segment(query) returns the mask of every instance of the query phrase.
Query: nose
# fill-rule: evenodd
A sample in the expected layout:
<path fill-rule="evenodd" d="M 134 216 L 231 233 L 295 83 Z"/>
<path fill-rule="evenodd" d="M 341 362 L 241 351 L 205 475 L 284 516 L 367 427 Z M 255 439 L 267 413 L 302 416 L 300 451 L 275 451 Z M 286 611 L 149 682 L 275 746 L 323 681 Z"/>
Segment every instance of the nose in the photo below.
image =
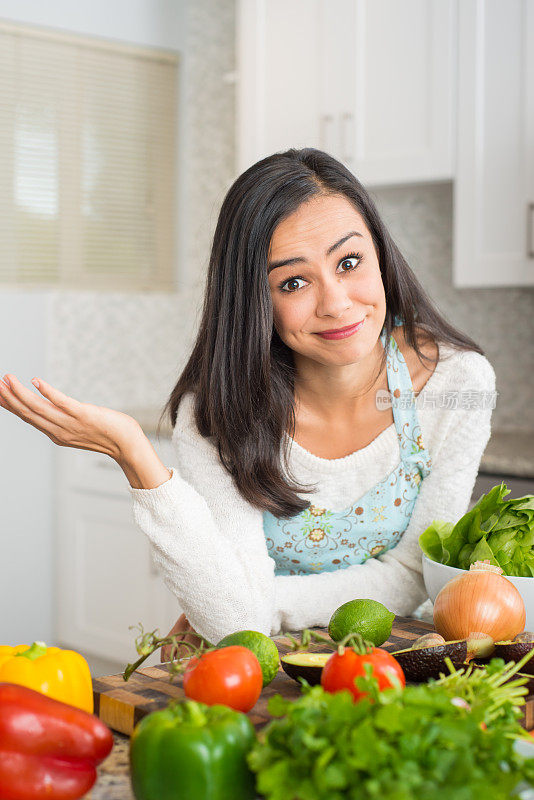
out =
<path fill-rule="evenodd" d="M 335 278 L 324 282 L 321 287 L 317 303 L 316 313 L 318 317 L 329 316 L 337 319 L 341 317 L 346 311 L 352 307 L 353 303 L 341 281 Z"/>

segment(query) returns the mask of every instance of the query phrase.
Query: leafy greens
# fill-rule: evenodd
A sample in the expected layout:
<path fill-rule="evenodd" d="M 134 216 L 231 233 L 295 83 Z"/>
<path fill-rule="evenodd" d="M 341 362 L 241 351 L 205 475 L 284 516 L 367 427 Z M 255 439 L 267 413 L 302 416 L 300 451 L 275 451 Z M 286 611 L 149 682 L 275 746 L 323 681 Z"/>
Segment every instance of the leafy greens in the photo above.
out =
<path fill-rule="evenodd" d="M 524 577 L 534 577 L 534 495 L 526 495 L 520 498 L 503 500 L 511 492 L 503 481 L 481 497 L 471 509 L 455 523 L 436 520 L 420 535 L 419 542 L 422 550 L 431 560 L 454 567 L 468 570 L 471 564 L 480 560 L 489 560 L 491 564 L 501 567 L 505 575 Z"/>
<path fill-rule="evenodd" d="M 507 676 L 504 661 L 495 661 L 485 675 L 462 670 L 430 684 L 378 691 L 378 682 L 370 675 L 356 679 L 358 686 L 368 692 L 368 698 L 355 703 L 347 690 L 330 695 L 319 686 L 310 687 L 303 680 L 303 694 L 296 702 L 277 695 L 269 699 L 268 710 L 274 716 L 283 717 L 269 723 L 248 755 L 249 766 L 257 775 L 257 790 L 268 800 L 395 800 L 479 800 L 502 800 L 517 796 L 519 781 L 534 782 L 534 759 L 526 759 L 514 751 L 514 738 L 528 736 L 518 723 L 519 707 L 525 694 L 524 679 L 518 679 L 508 691 L 501 683 Z"/>

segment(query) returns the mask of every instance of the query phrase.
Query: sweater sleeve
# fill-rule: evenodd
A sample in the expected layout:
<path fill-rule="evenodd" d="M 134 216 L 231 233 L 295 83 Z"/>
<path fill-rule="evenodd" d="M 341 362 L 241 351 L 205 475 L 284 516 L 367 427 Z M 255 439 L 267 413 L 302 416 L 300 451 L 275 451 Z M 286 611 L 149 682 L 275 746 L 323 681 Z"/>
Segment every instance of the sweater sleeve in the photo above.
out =
<path fill-rule="evenodd" d="M 165 583 L 177 598 L 180 607 L 195 630 L 214 644 L 227 634 L 238 630 L 251 629 L 270 635 L 272 630 L 275 563 L 268 555 L 264 537 L 262 512 L 243 499 L 229 474 L 220 463 L 217 450 L 213 443 L 199 434 L 192 421 L 192 396 L 186 395 L 182 400 L 173 437 L 175 464 L 167 466 L 172 472 L 171 478 L 160 486 L 150 490 L 129 488 L 133 499 L 133 515 L 137 524 L 150 540 L 154 549 L 154 560 L 161 572 Z"/>
<path fill-rule="evenodd" d="M 449 389 L 463 395 L 468 406 L 471 396 L 471 406 L 452 409 L 439 416 L 437 444 L 431 451 L 432 471 L 423 481 L 408 525 L 399 544 L 387 553 L 346 569 L 307 576 L 280 576 L 275 579 L 275 606 L 277 618 L 284 629 L 291 630 L 312 625 L 326 626 L 333 611 L 343 603 L 353 598 L 370 598 L 381 602 L 397 615 L 410 615 L 427 597 L 422 575 L 422 558 L 418 538 L 434 519 L 455 522 L 467 511 L 483 452 L 490 437 L 492 407 L 481 407 L 480 399 L 495 391 L 495 373 L 486 358 L 475 353 L 470 353 L 460 359 L 457 373 L 452 375 Z"/>

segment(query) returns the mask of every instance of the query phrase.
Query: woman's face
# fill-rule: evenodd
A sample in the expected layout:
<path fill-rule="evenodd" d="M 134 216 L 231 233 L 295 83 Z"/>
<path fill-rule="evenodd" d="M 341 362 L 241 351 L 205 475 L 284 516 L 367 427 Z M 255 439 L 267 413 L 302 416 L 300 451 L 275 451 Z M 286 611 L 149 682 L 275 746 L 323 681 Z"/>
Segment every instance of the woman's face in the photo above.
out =
<path fill-rule="evenodd" d="M 384 323 L 386 310 L 385 295 L 377 256 L 371 236 L 361 216 L 343 195 L 318 196 L 307 202 L 277 226 L 271 240 L 268 277 L 272 298 L 275 328 L 281 339 L 296 353 L 327 366 L 352 364 L 370 354 L 375 347 Z M 351 335 L 344 338 L 329 339 L 319 336 L 320 332 L 347 327 L 363 320 L 364 324 Z M 289 259 L 296 263 L 275 266 Z"/>

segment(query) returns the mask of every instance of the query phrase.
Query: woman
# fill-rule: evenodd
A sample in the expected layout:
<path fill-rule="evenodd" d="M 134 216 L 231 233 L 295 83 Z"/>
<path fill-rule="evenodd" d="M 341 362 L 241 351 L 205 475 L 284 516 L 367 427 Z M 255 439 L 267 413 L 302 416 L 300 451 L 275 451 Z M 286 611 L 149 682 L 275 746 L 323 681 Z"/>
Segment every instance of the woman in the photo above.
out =
<path fill-rule="evenodd" d="M 184 612 L 172 630 L 190 630 L 189 641 L 195 641 L 195 631 L 214 643 L 233 630 L 254 629 L 269 634 L 327 623 L 334 609 L 352 598 L 374 598 L 398 614 L 408 615 L 426 599 L 418 537 L 434 518 L 455 521 L 467 510 L 482 453 L 489 438 L 496 374 L 478 346 L 444 319 L 423 290 L 391 238 L 366 190 L 342 164 L 321 150 L 290 150 L 260 160 L 236 180 L 223 202 L 214 236 L 201 324 L 195 346 L 165 408 L 172 420 L 176 461 L 171 469 L 163 465 L 135 420 L 118 412 L 77 402 L 38 380 L 41 399 L 9 374 L 0 389 L 0 404 L 48 435 L 55 443 L 108 453 L 122 467 L 131 487 L 135 520 L 154 545 L 159 566 Z"/>

